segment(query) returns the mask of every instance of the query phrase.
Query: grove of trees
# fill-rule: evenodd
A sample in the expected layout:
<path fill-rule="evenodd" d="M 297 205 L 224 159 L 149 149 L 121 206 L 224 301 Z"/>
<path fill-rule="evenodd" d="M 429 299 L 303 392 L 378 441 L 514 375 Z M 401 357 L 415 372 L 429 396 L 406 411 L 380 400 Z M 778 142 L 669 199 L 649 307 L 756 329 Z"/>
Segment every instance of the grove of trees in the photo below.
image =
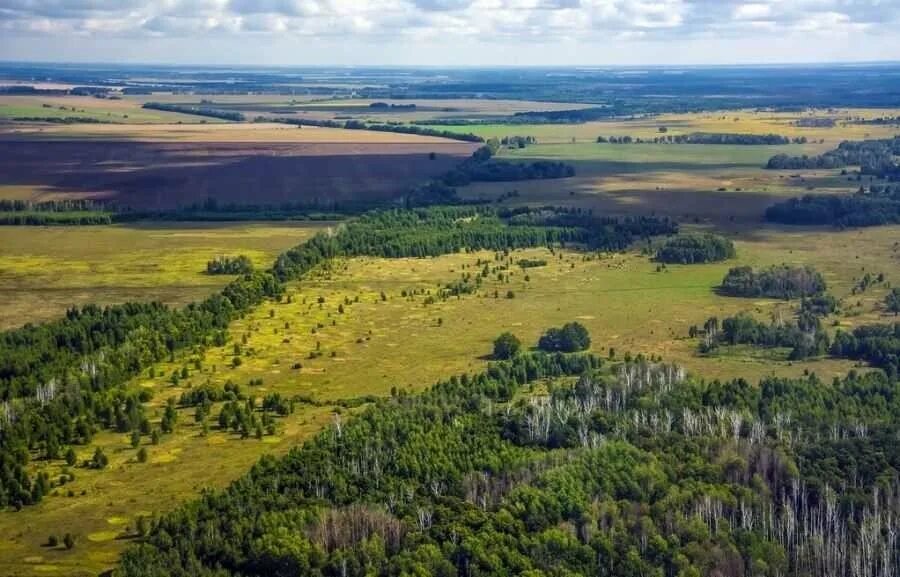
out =
<path fill-rule="evenodd" d="M 686 234 L 675 236 L 666 241 L 657 251 L 656 256 L 657 261 L 668 263 L 691 264 L 724 261 L 735 257 L 736 253 L 733 243 L 728 239 L 718 235 L 706 233 L 704 234 Z"/>
<path fill-rule="evenodd" d="M 815 296 L 824 292 L 827 288 L 824 278 L 812 266 L 796 267 L 785 265 L 780 265 L 758 270 L 748 266 L 737 267 L 730 269 L 724 278 L 719 289 L 722 294 L 739 297 L 766 297 L 784 299 L 790 299 Z"/>

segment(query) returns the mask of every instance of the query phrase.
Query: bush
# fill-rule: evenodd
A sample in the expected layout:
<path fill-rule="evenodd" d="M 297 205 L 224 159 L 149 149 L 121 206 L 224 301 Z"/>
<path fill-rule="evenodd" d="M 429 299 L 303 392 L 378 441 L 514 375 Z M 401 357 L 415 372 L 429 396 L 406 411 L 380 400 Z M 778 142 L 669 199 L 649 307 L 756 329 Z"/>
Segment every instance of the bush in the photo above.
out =
<path fill-rule="evenodd" d="M 516 336 L 509 332 L 505 332 L 495 339 L 493 347 L 493 354 L 494 358 L 504 360 L 514 357 L 521 349 L 521 342 Z"/>
<path fill-rule="evenodd" d="M 553 328 L 546 331 L 539 341 L 538 346 L 541 350 L 551 352 L 573 352 L 585 350 L 589 348 L 591 343 L 589 333 L 585 327 L 576 321 L 565 325 L 561 328 Z"/>

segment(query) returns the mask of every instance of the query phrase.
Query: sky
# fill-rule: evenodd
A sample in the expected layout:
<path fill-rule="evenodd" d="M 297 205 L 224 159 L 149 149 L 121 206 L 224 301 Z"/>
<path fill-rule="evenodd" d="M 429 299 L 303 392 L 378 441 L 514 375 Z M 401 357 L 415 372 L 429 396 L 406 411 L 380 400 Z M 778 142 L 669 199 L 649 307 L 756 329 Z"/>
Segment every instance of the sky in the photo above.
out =
<path fill-rule="evenodd" d="M 0 0 L 0 60 L 15 61 L 269 65 L 425 65 L 448 66 L 513 65 L 605 65 L 801 63 L 855 61 L 900 61 L 900 0 L 282 0 Z"/>

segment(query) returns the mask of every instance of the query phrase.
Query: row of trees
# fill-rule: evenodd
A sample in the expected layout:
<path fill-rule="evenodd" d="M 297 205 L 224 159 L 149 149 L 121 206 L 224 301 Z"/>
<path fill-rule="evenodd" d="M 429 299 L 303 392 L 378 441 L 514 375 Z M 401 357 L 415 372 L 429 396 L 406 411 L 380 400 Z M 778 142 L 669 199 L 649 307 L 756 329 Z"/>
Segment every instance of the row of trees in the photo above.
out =
<path fill-rule="evenodd" d="M 414 397 L 400 393 L 323 432 L 280 460 L 266 455 L 249 473 L 225 490 L 211 493 L 152 522 L 146 539 L 127 550 L 117 571 L 122 577 L 260 575 L 586 575 L 604 577 L 738 575 L 807 577 L 813 575 L 890 576 L 899 569 L 900 446 L 894 441 L 900 421 L 900 384 L 876 373 L 824 383 L 815 378 L 717 381 L 687 378 L 682 368 L 639 357 L 613 365 L 591 355 L 519 354 L 476 375 L 455 376 Z M 547 394 L 527 394 L 532 383 L 541 383 Z"/>
<path fill-rule="evenodd" d="M 147 102 L 141 108 L 208 117 L 236 122 L 241 122 L 246 119 L 245 115 L 236 111 L 219 109 L 213 108 L 207 105 L 180 104 L 172 103 Z"/>
<path fill-rule="evenodd" d="M 676 135 L 667 134 L 647 138 L 627 136 L 598 136 L 596 142 L 601 143 L 624 144 L 641 144 L 645 143 L 662 144 L 687 144 L 710 145 L 772 145 L 803 144 L 807 142 L 806 137 L 796 137 L 792 139 L 787 137 L 775 134 L 708 133 L 697 132 L 688 134 Z"/>
<path fill-rule="evenodd" d="M 358 120 L 327 120 L 288 118 L 277 118 L 273 119 L 259 118 L 260 121 L 273 121 L 300 127 L 305 126 L 313 126 L 354 130 L 366 130 L 430 136 L 476 143 L 484 142 L 483 137 L 470 133 L 463 133 L 446 130 L 435 129 L 415 124 L 395 123 L 372 124 Z"/>

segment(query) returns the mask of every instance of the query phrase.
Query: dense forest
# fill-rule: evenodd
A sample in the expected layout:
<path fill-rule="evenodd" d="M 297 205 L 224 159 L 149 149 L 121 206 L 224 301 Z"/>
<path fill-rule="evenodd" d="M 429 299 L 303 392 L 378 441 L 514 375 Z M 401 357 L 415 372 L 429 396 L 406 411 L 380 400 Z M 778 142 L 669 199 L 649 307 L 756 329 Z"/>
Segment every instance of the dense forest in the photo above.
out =
<path fill-rule="evenodd" d="M 839 144 L 838 148 L 817 156 L 792 156 L 781 154 L 776 155 L 769 159 L 766 168 L 771 169 L 824 169 L 841 168 L 849 166 L 859 166 L 862 174 L 881 176 L 896 174 L 898 169 L 894 156 L 900 155 L 900 136 L 889 139 L 856 141 L 844 141 Z"/>
<path fill-rule="evenodd" d="M 688 234 L 676 236 L 666 241 L 656 252 L 656 259 L 661 262 L 668 263 L 691 264 L 723 261 L 735 257 L 736 253 L 733 243 L 728 239 L 718 235 L 706 233 L 704 234 Z"/>
<path fill-rule="evenodd" d="M 373 212 L 339 228 L 335 234 L 321 233 L 303 244 L 280 255 L 270 271 L 254 271 L 237 277 L 218 294 L 179 310 L 154 303 L 71 309 L 64 319 L 0 333 L 0 506 L 20 507 L 40 501 L 50 487 L 46 479 L 29 476 L 25 468 L 31 459 L 59 459 L 64 446 L 88 443 L 93 434 L 102 429 L 151 434 L 138 394 L 124 392 L 123 384 L 156 362 L 170 358 L 183 349 L 225 343 L 227 324 L 266 299 L 280 297 L 285 282 L 297 279 L 334 257 L 375 256 L 392 258 L 433 256 L 461 251 L 486 249 L 498 251 L 528 247 L 570 244 L 605 250 L 622 250 L 634 241 L 677 231 L 677 225 L 665 219 L 648 218 L 618 220 L 596 217 L 585 211 L 548 208 L 505 210 L 476 206 Z"/>
<path fill-rule="evenodd" d="M 245 476 L 223 491 L 205 493 L 200 499 L 152 521 L 147 536 L 126 552 L 116 574 L 122 577 L 262 575 L 355 576 L 557 575 L 693 577 L 702 575 L 809 576 L 833 575 L 868 576 L 894 575 L 899 568 L 900 446 L 894 441 L 900 425 L 900 383 L 875 372 L 826 383 L 813 376 L 794 380 L 769 378 L 756 385 L 741 380 L 708 382 L 686 376 L 682 368 L 640 357 L 612 363 L 590 355 L 518 354 L 480 374 L 455 376 L 414 397 L 400 392 L 347 421 L 341 420 L 282 459 L 265 457 Z M 530 393 L 535 383 L 548 383 L 549 393 Z"/>
<path fill-rule="evenodd" d="M 789 299 L 814 296 L 824 292 L 827 284 L 821 274 L 811 267 L 794 267 L 782 265 L 759 270 L 755 270 L 748 266 L 736 267 L 729 270 L 719 289 L 722 294 L 739 297 L 767 297 L 783 299 Z"/>
<path fill-rule="evenodd" d="M 807 195 L 775 204 L 767 209 L 765 215 L 767 220 L 785 224 L 808 225 L 829 225 L 843 227 L 853 227 L 874 226 L 900 223 L 900 184 L 873 184 L 867 189 L 861 189 L 858 193 L 850 195 Z"/>

